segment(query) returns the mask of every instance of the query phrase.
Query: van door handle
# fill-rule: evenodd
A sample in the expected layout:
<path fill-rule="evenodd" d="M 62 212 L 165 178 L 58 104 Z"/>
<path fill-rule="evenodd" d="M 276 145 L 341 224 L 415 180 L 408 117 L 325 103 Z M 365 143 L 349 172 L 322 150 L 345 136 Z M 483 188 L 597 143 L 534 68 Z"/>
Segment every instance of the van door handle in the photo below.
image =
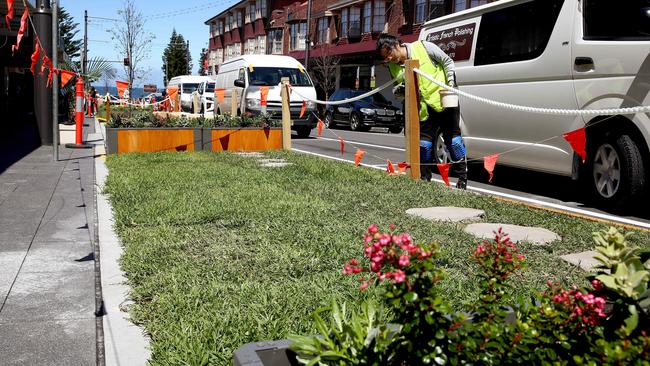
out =
<path fill-rule="evenodd" d="M 580 68 L 582 69 L 586 69 L 593 70 L 594 68 L 594 62 L 592 58 L 590 57 L 576 57 L 575 60 L 575 66 Z"/>

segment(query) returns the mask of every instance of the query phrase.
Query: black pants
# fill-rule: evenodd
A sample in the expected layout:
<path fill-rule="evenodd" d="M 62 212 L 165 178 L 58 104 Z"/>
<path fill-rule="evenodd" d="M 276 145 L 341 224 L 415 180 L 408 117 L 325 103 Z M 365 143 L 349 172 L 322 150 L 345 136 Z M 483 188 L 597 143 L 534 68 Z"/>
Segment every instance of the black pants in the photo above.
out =
<path fill-rule="evenodd" d="M 448 149 L 451 150 L 451 143 L 453 138 L 457 136 L 461 136 L 460 121 L 460 108 L 446 108 L 441 112 L 437 112 L 428 106 L 428 119 L 425 121 L 421 121 L 421 130 L 420 139 L 434 142 L 434 155 L 435 153 L 435 136 L 436 125 L 440 128 L 444 142 Z M 466 158 L 463 157 L 452 163 L 450 171 L 460 179 L 467 180 L 467 167 Z M 430 179 L 432 172 L 432 165 L 423 165 L 421 169 L 421 177 L 424 179 Z"/>

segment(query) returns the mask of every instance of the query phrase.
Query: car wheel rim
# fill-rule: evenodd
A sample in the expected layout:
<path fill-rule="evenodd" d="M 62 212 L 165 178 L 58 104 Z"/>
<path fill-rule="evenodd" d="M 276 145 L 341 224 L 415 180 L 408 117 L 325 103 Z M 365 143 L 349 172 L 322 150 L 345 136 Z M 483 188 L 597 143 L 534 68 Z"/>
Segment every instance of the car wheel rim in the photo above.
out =
<path fill-rule="evenodd" d="M 358 117 L 355 116 L 357 115 L 353 115 L 351 119 L 351 127 L 353 130 L 357 130 L 358 128 Z"/>
<path fill-rule="evenodd" d="M 325 118 L 324 125 L 327 128 L 331 127 L 330 126 L 331 120 L 331 118 L 328 114 Z"/>
<path fill-rule="evenodd" d="M 619 191 L 621 173 L 620 160 L 619 156 L 615 149 L 610 144 L 602 144 L 596 152 L 593 163 L 593 175 L 595 187 L 599 194 L 605 198 L 611 198 Z"/>
<path fill-rule="evenodd" d="M 447 148 L 443 139 L 442 134 L 439 134 L 436 139 L 435 150 L 436 159 L 437 163 L 445 163 L 450 162 L 450 156 Z"/>

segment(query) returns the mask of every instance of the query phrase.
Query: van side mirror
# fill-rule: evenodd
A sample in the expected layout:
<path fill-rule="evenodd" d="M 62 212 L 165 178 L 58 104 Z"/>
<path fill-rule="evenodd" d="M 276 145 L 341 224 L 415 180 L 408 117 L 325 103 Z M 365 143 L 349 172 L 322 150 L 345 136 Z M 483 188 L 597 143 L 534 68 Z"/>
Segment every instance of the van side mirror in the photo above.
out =
<path fill-rule="evenodd" d="M 234 81 L 234 86 L 238 87 L 245 88 L 245 82 L 242 80 L 238 79 Z"/>

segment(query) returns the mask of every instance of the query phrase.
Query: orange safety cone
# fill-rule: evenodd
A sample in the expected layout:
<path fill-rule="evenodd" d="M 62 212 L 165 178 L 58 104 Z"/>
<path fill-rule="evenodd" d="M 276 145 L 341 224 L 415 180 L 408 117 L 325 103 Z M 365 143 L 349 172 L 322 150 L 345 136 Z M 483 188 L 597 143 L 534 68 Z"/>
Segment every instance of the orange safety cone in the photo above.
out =
<path fill-rule="evenodd" d="M 68 148 L 92 148 L 92 145 L 82 143 L 83 135 L 83 131 L 84 113 L 83 109 L 84 93 L 84 84 L 83 79 L 79 76 L 76 83 L 75 114 L 76 126 L 75 143 L 73 144 L 69 143 L 64 145 Z"/>

